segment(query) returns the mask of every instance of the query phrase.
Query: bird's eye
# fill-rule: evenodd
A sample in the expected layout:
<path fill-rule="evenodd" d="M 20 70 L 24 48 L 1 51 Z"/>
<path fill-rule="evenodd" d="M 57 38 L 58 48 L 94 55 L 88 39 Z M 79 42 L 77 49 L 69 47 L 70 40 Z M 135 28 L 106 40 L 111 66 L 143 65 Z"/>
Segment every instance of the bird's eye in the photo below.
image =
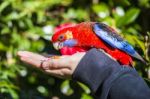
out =
<path fill-rule="evenodd" d="M 59 39 L 61 42 L 64 38 L 64 36 L 62 35 L 61 36 L 60 34 Z"/>

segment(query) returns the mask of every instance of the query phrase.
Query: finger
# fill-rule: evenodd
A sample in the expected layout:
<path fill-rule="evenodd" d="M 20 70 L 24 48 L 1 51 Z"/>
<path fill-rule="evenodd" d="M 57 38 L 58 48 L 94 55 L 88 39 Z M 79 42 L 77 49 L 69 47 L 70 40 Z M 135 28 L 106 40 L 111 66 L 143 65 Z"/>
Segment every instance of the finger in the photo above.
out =
<path fill-rule="evenodd" d="M 44 59 L 45 57 L 41 55 L 31 52 L 25 51 L 18 51 L 17 55 L 18 53 L 18 56 L 23 57 L 29 58 L 29 57 L 33 59 L 40 60 Z"/>
<path fill-rule="evenodd" d="M 56 68 L 48 69 L 50 68 L 44 68 L 43 70 L 43 68 L 41 69 L 53 76 L 61 78 L 70 78 L 69 74 L 71 74 L 69 69 L 68 68 L 64 68 L 63 66 L 61 67 L 58 68 L 58 66 L 56 70 Z M 40 63 L 41 65 L 41 61 L 34 60 L 30 58 L 22 57 L 21 56 L 21 60 L 36 67 L 39 68 L 41 68 Z M 56 58 L 55 60 L 57 60 Z M 45 62 L 46 62 L 46 61 L 45 60 Z M 46 66 L 47 66 L 47 65 L 46 64 Z M 52 66 L 52 65 L 51 64 L 51 66 Z"/>
<path fill-rule="evenodd" d="M 18 51 L 17 55 L 18 54 L 19 57 L 20 55 L 21 59 L 21 60 L 36 67 L 44 69 L 48 69 L 61 68 L 66 67 L 67 66 L 66 62 L 67 64 L 67 58 L 65 58 L 70 56 L 62 56 L 58 59 L 51 59 L 53 60 L 52 62 L 50 57 L 49 60 L 50 61 L 44 61 L 44 62 L 41 60 L 46 60 L 46 57 L 42 56 L 41 55 L 26 51 Z M 42 63 L 42 68 L 41 65 L 41 61 Z"/>
<path fill-rule="evenodd" d="M 22 61 L 36 67 L 40 68 L 41 61 L 40 60 L 36 60 L 31 58 L 22 57 L 20 58 L 21 60 Z"/>
<path fill-rule="evenodd" d="M 69 68 L 68 62 L 68 58 L 70 57 L 64 57 L 66 58 L 52 59 L 47 60 L 49 61 L 44 61 L 42 65 L 42 68 L 45 69 L 54 69 L 65 68 Z"/>
<path fill-rule="evenodd" d="M 47 73 L 53 76 L 61 78 L 70 78 L 71 72 L 68 68 L 63 68 L 61 69 L 49 70 L 45 70 Z"/>

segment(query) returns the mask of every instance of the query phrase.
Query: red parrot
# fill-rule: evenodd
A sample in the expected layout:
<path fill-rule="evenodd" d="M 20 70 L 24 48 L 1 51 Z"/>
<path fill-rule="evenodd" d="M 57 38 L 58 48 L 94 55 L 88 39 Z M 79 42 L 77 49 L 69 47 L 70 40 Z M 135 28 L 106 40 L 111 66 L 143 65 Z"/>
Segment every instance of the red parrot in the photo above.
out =
<path fill-rule="evenodd" d="M 60 50 L 62 55 L 69 55 L 73 54 L 77 52 L 83 52 L 87 51 L 92 48 L 95 48 L 103 50 L 103 52 L 112 58 L 120 63 L 120 64 L 125 65 L 132 66 L 132 60 L 131 56 L 145 62 L 143 58 L 138 54 L 130 44 L 126 41 L 112 28 L 102 23 L 94 22 L 82 22 L 82 23 L 71 25 L 67 25 L 62 28 L 58 29 L 57 30 L 53 35 L 51 40 L 53 43 L 55 49 Z"/>

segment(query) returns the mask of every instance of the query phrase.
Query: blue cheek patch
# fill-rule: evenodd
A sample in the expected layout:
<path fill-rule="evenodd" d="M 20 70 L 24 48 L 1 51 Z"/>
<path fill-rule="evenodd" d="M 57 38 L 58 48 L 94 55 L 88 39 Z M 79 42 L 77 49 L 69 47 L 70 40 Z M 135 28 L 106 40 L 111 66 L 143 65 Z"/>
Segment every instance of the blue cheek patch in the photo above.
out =
<path fill-rule="evenodd" d="M 72 47 L 76 45 L 77 43 L 77 41 L 73 39 L 70 39 L 63 42 L 64 47 L 65 46 Z"/>

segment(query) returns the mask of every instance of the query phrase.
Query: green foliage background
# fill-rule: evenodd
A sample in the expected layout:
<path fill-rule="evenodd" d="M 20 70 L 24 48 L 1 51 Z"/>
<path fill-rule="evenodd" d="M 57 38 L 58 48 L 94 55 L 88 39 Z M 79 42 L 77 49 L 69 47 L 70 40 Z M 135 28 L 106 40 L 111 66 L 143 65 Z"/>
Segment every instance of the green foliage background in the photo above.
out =
<path fill-rule="evenodd" d="M 60 54 L 54 50 L 49 40 L 52 33 L 53 33 L 54 27 L 62 23 L 68 22 L 72 22 L 77 23 L 84 21 L 94 21 L 103 22 L 111 26 L 117 30 L 128 42 L 132 44 L 139 53 L 150 63 L 149 51 L 150 45 L 150 0 L 0 0 L 0 98 L 11 99 L 68 99 L 93 99 L 90 94 L 90 90 L 84 85 L 80 83 L 76 83 L 72 81 L 58 79 L 45 74 L 42 72 L 30 66 L 19 61 L 16 54 L 17 50 L 25 50 L 32 51 L 37 53 Z M 135 60 L 134 64 L 139 73 L 145 80 L 150 87 L 150 66 L 145 66 L 140 62 Z"/>

